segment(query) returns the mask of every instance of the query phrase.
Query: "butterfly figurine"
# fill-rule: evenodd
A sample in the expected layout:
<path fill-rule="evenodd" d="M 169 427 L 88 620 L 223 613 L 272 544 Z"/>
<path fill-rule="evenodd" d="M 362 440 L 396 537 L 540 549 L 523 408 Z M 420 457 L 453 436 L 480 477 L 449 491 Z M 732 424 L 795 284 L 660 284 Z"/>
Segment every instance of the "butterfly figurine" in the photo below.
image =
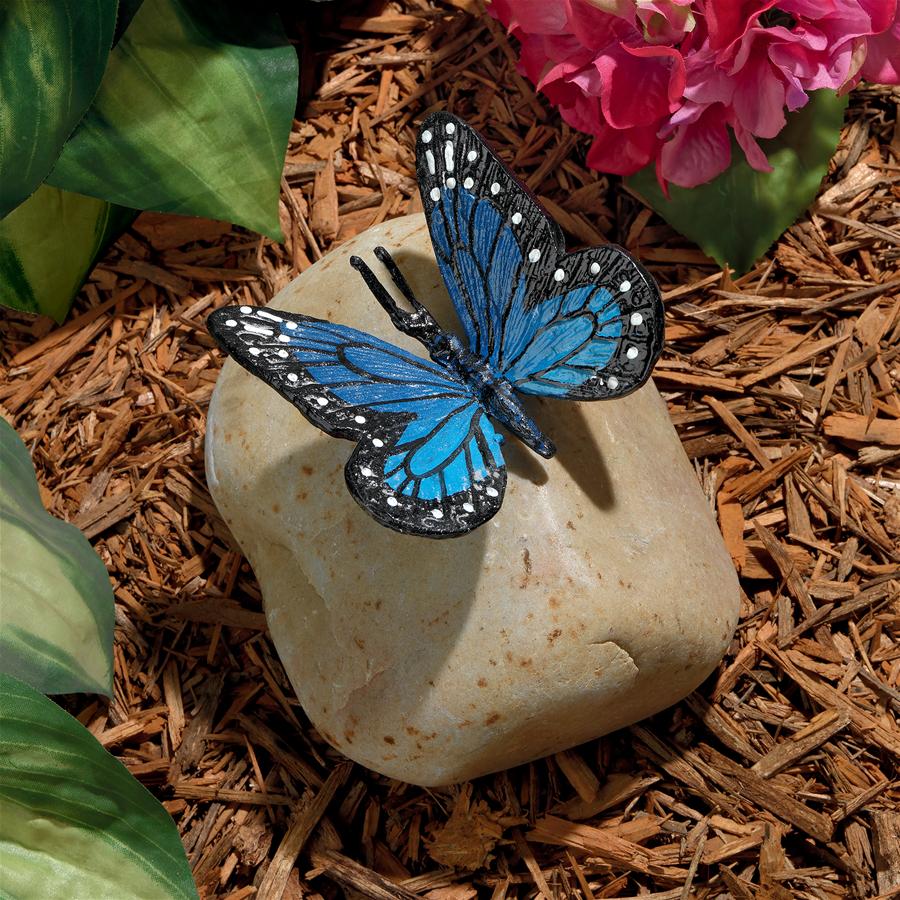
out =
<path fill-rule="evenodd" d="M 421 341 L 431 358 L 419 356 L 349 326 L 284 311 L 243 306 L 218 309 L 206 320 L 212 336 L 239 364 L 269 384 L 325 433 L 357 442 L 344 470 L 350 494 L 379 522 L 402 533 L 438 538 L 460 536 L 487 522 L 501 507 L 507 479 L 498 424 L 545 458 L 556 450 L 522 405 L 521 395 L 577 400 L 614 399 L 634 391 L 646 381 L 663 345 L 663 306 L 654 278 L 624 250 L 612 245 L 566 253 L 561 230 L 469 125 L 451 114 L 436 111 L 420 127 L 416 151 L 418 181 L 437 263 L 459 318 L 465 339 L 443 329 L 415 296 L 387 249 L 373 251 L 410 307 L 402 308 L 363 260 L 354 256 L 350 260 L 398 330 Z"/>

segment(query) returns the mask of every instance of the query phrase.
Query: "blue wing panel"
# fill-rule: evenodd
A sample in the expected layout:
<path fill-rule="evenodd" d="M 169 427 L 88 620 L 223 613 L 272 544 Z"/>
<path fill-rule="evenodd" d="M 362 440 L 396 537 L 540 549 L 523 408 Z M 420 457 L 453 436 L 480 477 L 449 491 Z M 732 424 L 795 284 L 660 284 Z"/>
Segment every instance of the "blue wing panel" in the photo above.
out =
<path fill-rule="evenodd" d="M 509 379 L 520 392 L 577 399 L 596 399 L 621 396 L 645 382 L 662 347 L 663 308 L 654 279 L 633 259 L 613 244 L 567 255 L 560 230 L 467 124 L 444 112 L 436 112 L 423 123 L 417 146 L 417 175 L 438 264 L 460 318 L 471 349 Z"/>
<path fill-rule="evenodd" d="M 380 522 L 401 532 L 442 538 L 466 533 L 491 517 L 501 505 L 506 476 L 498 437 L 471 388 L 449 370 L 357 330 L 295 314 L 244 307 L 232 307 L 216 311 L 208 318 L 208 329 L 236 361 L 276 389 L 318 427 L 332 435 L 359 442 L 345 469 L 348 486 L 355 499 Z"/>

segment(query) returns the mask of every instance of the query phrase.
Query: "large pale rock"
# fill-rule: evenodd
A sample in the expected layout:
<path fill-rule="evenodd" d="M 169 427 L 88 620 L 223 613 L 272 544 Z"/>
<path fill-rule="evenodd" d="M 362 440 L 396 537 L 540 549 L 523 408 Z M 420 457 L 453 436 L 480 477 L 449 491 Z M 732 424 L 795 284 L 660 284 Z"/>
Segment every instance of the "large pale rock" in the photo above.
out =
<path fill-rule="evenodd" d="M 468 536 L 440 541 L 399 535 L 375 523 L 347 493 L 342 470 L 353 445 L 323 435 L 274 391 L 228 360 L 211 399 L 207 439 L 207 474 L 212 496 L 259 577 L 272 636 L 302 705 L 321 734 L 347 756 L 386 775 L 422 785 L 445 784 L 505 768 L 578 744 L 643 718 L 683 698 L 711 672 L 730 640 L 738 612 L 738 582 L 704 497 L 653 384 L 621 400 L 582 404 L 549 400 L 530 407 L 559 450 L 554 460 L 543 460 L 511 438 L 504 447 L 510 474 L 504 506 L 494 519 Z M 370 251 L 380 242 L 392 250 L 418 296 L 445 323 L 456 323 L 432 255 L 424 218 L 414 215 L 376 227 L 329 254 L 276 296 L 271 306 L 347 323 L 419 353 L 421 346 L 396 332 L 347 260 L 357 252 L 380 270 Z"/>

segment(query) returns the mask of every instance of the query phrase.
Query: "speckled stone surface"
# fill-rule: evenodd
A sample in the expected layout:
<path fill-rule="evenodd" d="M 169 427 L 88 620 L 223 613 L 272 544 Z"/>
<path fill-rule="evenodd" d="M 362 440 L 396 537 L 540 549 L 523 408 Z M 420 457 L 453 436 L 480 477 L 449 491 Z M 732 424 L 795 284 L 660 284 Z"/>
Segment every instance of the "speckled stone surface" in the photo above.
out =
<path fill-rule="evenodd" d="M 502 510 L 490 522 L 466 537 L 440 541 L 402 536 L 378 525 L 347 494 L 342 470 L 353 446 L 320 433 L 272 390 L 228 360 L 216 387 L 208 414 L 207 477 L 215 502 L 258 575 L 273 640 L 305 710 L 322 735 L 350 758 L 389 776 L 423 785 L 445 784 L 505 768 L 572 746 L 641 719 L 683 698 L 711 672 L 728 644 L 738 617 L 738 582 L 706 501 L 653 384 L 621 400 L 590 404 L 546 400 L 528 406 L 560 450 L 554 460 L 543 460 L 510 438 L 505 447 L 510 481 Z M 384 223 L 334 250 L 275 297 L 271 306 L 346 323 L 418 352 L 421 346 L 396 332 L 347 260 L 355 252 L 381 271 L 370 251 L 379 243 L 391 249 L 420 299 L 446 324 L 456 323 L 432 255 L 424 219 L 419 215 Z"/>

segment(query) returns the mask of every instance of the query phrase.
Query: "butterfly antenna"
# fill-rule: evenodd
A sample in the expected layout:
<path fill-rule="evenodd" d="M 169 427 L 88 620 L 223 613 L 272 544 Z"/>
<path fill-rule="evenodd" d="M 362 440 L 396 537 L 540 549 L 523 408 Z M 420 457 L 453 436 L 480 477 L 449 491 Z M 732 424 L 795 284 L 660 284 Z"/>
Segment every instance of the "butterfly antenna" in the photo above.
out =
<path fill-rule="evenodd" d="M 414 308 L 414 312 L 410 313 L 400 308 L 396 302 L 368 265 L 359 256 L 350 256 L 350 264 L 360 273 L 368 288 L 388 314 L 395 327 L 402 332 L 417 338 L 428 346 L 439 329 L 427 310 L 411 296 L 411 290 L 391 258 L 391 264 L 399 277 L 399 283 L 389 265 L 389 271 L 400 289 Z"/>
<path fill-rule="evenodd" d="M 416 298 L 404 275 L 387 249 L 382 246 L 376 246 L 373 251 L 376 257 L 387 269 L 392 279 L 405 298 L 412 306 L 415 310 L 419 311 L 425 309 L 422 305 Z"/>

